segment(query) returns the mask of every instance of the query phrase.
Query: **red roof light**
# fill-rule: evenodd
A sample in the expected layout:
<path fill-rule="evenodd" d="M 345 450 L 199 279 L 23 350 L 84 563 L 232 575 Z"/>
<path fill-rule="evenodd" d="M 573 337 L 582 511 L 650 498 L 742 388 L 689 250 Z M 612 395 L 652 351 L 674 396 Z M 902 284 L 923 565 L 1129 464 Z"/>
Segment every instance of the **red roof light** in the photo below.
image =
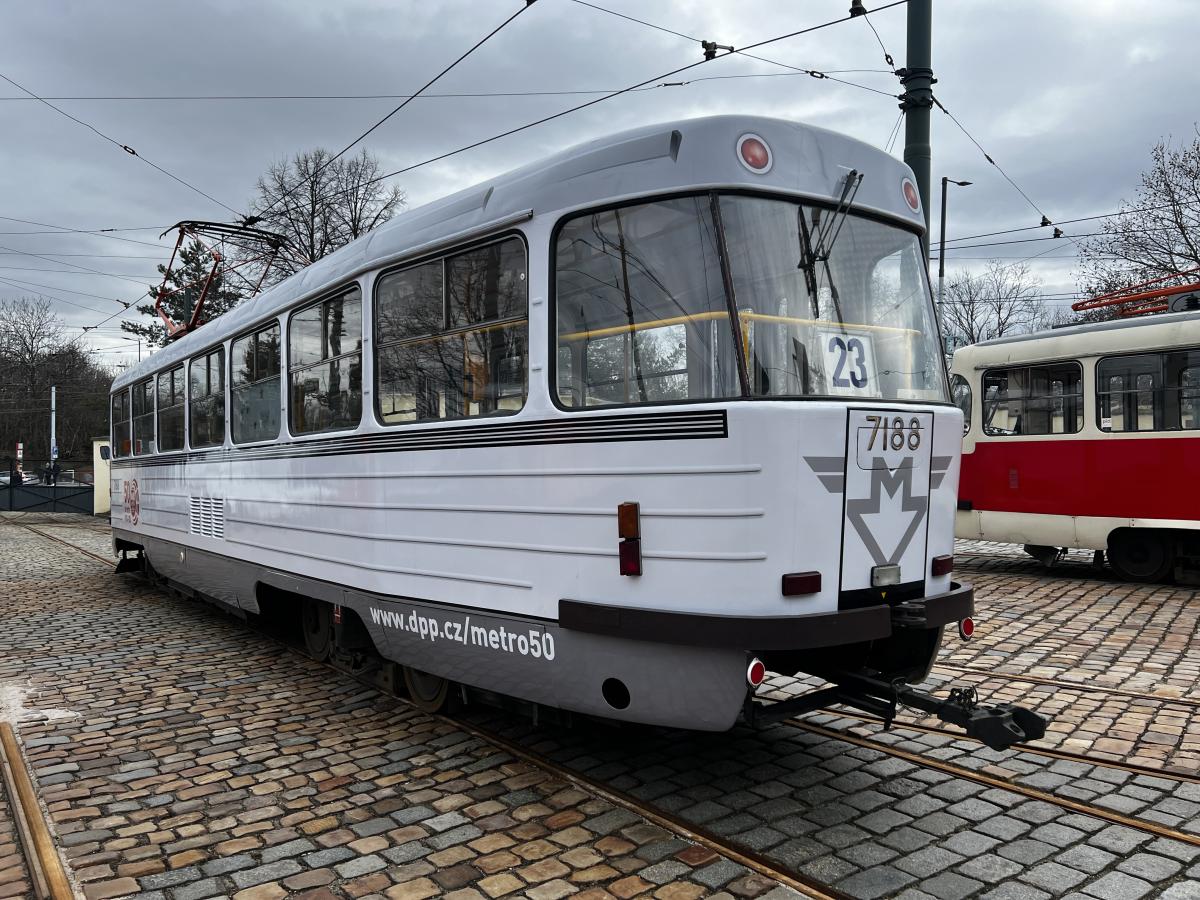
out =
<path fill-rule="evenodd" d="M 770 170 L 773 161 L 771 152 L 765 141 L 756 135 L 747 134 L 739 138 L 737 148 L 739 159 L 748 169 L 756 174 L 764 174 Z"/>

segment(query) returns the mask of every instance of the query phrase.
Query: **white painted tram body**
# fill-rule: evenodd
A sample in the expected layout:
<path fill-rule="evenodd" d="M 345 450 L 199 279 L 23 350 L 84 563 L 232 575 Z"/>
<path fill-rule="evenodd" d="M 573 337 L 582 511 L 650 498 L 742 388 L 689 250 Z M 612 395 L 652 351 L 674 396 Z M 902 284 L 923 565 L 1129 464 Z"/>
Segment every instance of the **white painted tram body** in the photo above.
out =
<path fill-rule="evenodd" d="M 112 519 L 117 550 L 140 550 L 157 575 L 248 614 L 266 601 L 305 604 L 307 626 L 320 633 L 335 606 L 343 622 L 360 622 L 383 655 L 417 671 L 563 708 L 628 720 L 714 730 L 729 728 L 748 698 L 747 666 L 756 656 L 776 671 L 821 671 L 833 664 L 919 680 L 931 665 L 944 624 L 970 615 L 971 593 L 949 576 L 963 417 L 949 397 L 920 245 L 923 221 L 908 167 L 876 149 L 836 134 L 786 121 L 726 115 L 650 127 L 585 144 L 399 217 L 164 349 L 120 376 L 113 385 Z"/>

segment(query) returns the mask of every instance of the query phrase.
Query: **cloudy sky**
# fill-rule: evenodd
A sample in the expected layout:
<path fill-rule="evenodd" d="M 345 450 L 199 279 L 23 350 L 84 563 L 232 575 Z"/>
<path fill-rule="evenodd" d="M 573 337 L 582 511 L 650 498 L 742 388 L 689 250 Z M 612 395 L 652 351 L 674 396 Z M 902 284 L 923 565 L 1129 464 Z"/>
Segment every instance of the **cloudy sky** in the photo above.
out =
<path fill-rule="evenodd" d="M 398 103 L 377 95 L 403 95 L 421 84 L 523 4 L 524 0 L 404 0 L 255 2 L 134 0 L 8 3 L 0 36 L 0 74 L 53 103 L 236 211 L 247 210 L 257 177 L 274 161 L 305 148 L 339 149 Z M 933 57 L 939 98 L 1041 210 L 1056 220 L 1106 213 L 1132 196 L 1152 146 L 1160 139 L 1185 142 L 1195 137 L 1197 80 L 1186 37 L 1199 35 L 1194 0 L 936 0 Z M 157 234 L 180 218 L 231 219 L 227 210 L 143 163 L 93 132 L 0 81 L 0 297 L 52 295 L 59 315 L 74 329 L 98 322 L 141 294 L 171 249 Z M 858 19 L 758 50 L 781 64 L 838 73 L 854 85 L 821 80 L 734 54 L 688 71 L 689 84 L 630 94 L 400 176 L 411 208 L 581 140 L 656 121 L 728 112 L 758 113 L 812 122 L 884 147 L 898 119 L 896 103 L 897 84 L 867 23 Z M 399 169 L 589 99 L 555 92 L 616 90 L 700 59 L 697 43 L 566 0 L 540 0 L 429 91 L 493 96 L 432 96 L 416 100 L 364 142 L 387 171 Z M 597 4 L 688 35 L 739 47 L 846 15 L 849 0 L 597 0 Z M 1040 217 L 951 121 L 935 110 L 933 176 L 972 180 L 972 187 L 951 189 L 949 238 L 1037 224 Z M 951 268 L 1030 258 L 1048 293 L 1074 290 L 1074 244 L 1060 240 L 958 250 Z M 904 64 L 905 8 L 900 6 L 871 17 L 898 67 Z M 86 337 L 105 362 L 116 365 L 137 356 L 112 322 Z M 264 95 L 336 96 L 340 99 L 178 99 Z M 1066 227 L 1068 235 L 1094 230 L 1094 223 Z M 104 235 L 77 232 L 129 228 Z"/>

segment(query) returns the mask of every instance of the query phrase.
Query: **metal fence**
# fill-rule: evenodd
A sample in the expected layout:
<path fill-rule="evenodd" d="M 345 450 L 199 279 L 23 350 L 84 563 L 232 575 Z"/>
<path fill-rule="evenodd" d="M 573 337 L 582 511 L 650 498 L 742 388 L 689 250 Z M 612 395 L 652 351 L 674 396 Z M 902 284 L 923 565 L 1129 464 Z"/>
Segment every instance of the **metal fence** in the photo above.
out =
<path fill-rule="evenodd" d="M 11 457 L 4 460 L 0 473 L 0 509 L 14 511 L 68 512 L 94 514 L 94 487 L 91 462 L 73 462 L 69 460 L 17 460 Z"/>

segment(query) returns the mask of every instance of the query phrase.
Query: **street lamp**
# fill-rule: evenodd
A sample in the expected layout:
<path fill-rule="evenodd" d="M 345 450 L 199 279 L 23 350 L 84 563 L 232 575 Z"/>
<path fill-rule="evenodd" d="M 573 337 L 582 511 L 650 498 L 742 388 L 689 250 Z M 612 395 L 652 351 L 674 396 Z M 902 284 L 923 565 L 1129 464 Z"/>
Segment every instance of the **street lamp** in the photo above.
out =
<path fill-rule="evenodd" d="M 939 254 L 937 310 L 939 320 L 939 327 L 944 328 L 944 305 L 945 247 L 946 212 L 947 207 L 946 200 L 948 182 L 960 186 L 968 186 L 973 183 L 969 181 L 956 180 L 943 176 L 941 180 L 941 208 Z"/>
<path fill-rule="evenodd" d="M 121 335 L 114 335 L 114 337 L 125 340 L 137 343 L 138 351 L 138 358 L 139 364 L 142 360 L 142 341 L 140 337 L 135 338 Z"/>

